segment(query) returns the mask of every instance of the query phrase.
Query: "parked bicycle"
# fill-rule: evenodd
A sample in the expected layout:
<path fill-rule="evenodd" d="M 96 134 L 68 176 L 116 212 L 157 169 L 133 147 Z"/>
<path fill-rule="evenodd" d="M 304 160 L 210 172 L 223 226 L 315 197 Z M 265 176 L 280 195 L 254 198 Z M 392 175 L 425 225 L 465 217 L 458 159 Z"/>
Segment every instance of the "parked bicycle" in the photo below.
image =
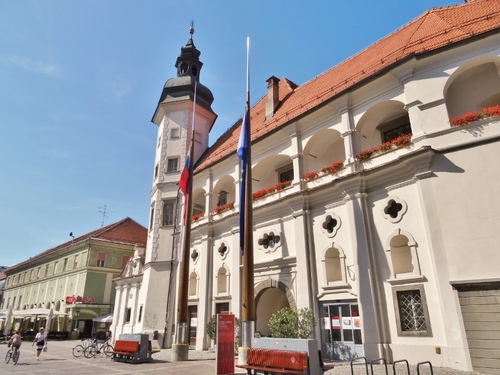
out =
<path fill-rule="evenodd" d="M 96 339 L 90 346 L 88 346 L 84 351 L 84 356 L 87 358 L 93 358 L 99 355 L 104 355 L 107 357 L 111 357 L 113 353 L 111 353 L 114 349 L 112 345 L 108 343 L 110 339 L 106 339 L 103 343 L 99 344 Z"/>
<path fill-rule="evenodd" d="M 16 347 L 9 345 L 5 358 L 5 363 L 8 364 L 11 359 L 14 365 L 17 364 L 20 354 L 20 349 Z"/>
<path fill-rule="evenodd" d="M 73 355 L 78 358 L 84 355 L 85 349 L 89 346 L 93 344 L 95 340 L 94 340 L 90 338 L 86 338 L 88 339 L 83 339 L 81 340 L 81 344 L 75 346 L 72 350 Z"/>

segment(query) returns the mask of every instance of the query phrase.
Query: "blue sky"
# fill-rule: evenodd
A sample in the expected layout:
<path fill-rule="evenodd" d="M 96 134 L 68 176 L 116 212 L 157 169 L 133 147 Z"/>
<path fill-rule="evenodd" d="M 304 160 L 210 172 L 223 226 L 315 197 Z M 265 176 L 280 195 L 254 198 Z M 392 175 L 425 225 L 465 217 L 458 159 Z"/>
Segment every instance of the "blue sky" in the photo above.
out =
<path fill-rule="evenodd" d="M 153 0 L 0 0 L 0 265 L 12 265 L 69 240 L 69 233 L 79 236 L 100 227 L 129 216 L 146 227 L 149 210 L 149 197 L 153 175 L 156 127 L 151 120 L 164 83 L 176 74 L 174 65 L 181 48 L 189 38 L 188 30 L 192 19 L 195 23 L 194 41 L 204 64 L 199 80 L 214 93 L 215 100 L 212 106 L 218 117 L 210 137 L 211 144 L 242 115 L 244 109 L 246 77 L 246 36 L 250 37 L 251 103 L 255 102 L 266 93 L 266 79 L 273 75 L 279 78 L 285 77 L 300 85 L 366 47 L 431 8 L 455 4 L 459 1 L 424 0 L 414 1 L 325 0 L 303 1 L 255 0 L 251 1 Z M 109 210 L 105 219 L 100 211 L 105 207 Z"/>

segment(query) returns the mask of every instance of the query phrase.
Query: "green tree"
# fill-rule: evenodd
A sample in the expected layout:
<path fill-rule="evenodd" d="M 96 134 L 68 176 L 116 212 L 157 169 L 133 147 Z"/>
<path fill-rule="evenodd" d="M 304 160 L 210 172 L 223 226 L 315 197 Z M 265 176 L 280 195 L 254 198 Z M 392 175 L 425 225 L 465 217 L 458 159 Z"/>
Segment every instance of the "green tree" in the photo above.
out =
<path fill-rule="evenodd" d="M 297 311 L 297 310 L 286 307 L 271 316 L 268 325 L 271 331 L 272 336 L 278 338 L 291 338 L 308 339 L 313 338 L 316 322 L 312 310 L 308 308 L 304 308 Z"/>

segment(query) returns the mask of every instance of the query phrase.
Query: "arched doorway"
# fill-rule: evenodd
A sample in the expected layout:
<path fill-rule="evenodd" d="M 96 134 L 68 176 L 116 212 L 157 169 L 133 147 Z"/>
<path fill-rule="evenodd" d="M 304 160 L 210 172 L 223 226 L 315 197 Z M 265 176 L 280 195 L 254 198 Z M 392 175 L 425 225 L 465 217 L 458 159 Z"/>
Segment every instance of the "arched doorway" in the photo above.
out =
<path fill-rule="evenodd" d="M 263 337 L 272 335 L 271 334 L 268 324 L 271 315 L 283 308 L 287 307 L 296 308 L 296 303 L 288 287 L 282 282 L 274 280 L 266 280 L 258 285 L 255 291 L 256 299 L 256 317 L 255 330 L 259 332 Z"/>

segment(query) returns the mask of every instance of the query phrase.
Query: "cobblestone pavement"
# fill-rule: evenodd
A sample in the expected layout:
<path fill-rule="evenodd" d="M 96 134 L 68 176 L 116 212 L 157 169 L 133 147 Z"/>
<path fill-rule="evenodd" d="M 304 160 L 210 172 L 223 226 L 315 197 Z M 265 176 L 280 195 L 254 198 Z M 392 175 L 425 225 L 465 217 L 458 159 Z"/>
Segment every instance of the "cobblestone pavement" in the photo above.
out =
<path fill-rule="evenodd" d="M 214 375 L 216 366 L 215 353 L 210 351 L 201 351 L 189 350 L 188 361 L 182 362 L 171 362 L 171 350 L 165 349 L 153 355 L 154 361 L 149 363 L 132 364 L 112 361 L 108 358 L 98 358 L 88 359 L 84 357 L 76 358 L 72 355 L 72 348 L 76 345 L 80 344 L 80 340 L 69 340 L 67 341 L 49 341 L 48 346 L 48 351 L 41 354 L 40 360 L 36 362 L 35 350 L 28 341 L 22 342 L 20 360 L 17 365 L 6 364 L 3 360 L 7 351 L 7 346 L 4 342 L 0 344 L 0 374 L 28 374 L 32 375 L 41 374 L 71 375 L 104 374 L 108 375 L 125 374 L 149 375 L 154 374 L 199 375 L 207 374 Z M 351 365 L 347 362 L 334 363 L 334 369 L 327 371 L 325 375 L 351 375 Z M 433 368 L 433 375 L 476 375 L 478 373 L 458 371 L 447 368 Z M 354 365 L 354 375 L 368 375 L 363 365 Z M 386 375 L 385 369 L 381 364 L 374 367 L 373 375 Z M 406 365 L 397 367 L 397 374 L 406 375 Z M 431 375 L 428 367 L 423 366 L 419 375 Z M 411 366 L 410 371 L 412 375 L 417 375 L 416 367 Z M 245 374 L 244 370 L 236 369 L 236 374 Z M 388 374 L 393 374 L 392 366 L 388 366 Z"/>

